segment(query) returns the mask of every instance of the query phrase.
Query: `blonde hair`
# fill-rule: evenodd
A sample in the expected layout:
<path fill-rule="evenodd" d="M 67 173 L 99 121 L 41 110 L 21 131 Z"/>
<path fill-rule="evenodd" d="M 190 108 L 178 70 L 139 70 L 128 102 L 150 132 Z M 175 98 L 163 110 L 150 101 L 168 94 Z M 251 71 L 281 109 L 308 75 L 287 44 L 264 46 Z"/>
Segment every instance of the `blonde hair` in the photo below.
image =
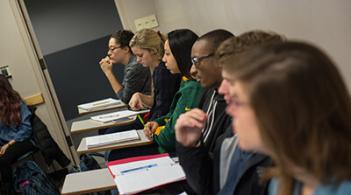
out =
<path fill-rule="evenodd" d="M 157 32 L 151 29 L 142 29 L 135 34 L 131 40 L 129 44 L 130 47 L 140 47 L 138 48 L 149 50 L 150 52 L 155 54 L 161 60 L 164 54 L 164 45 L 166 38 L 163 34 L 158 31 Z"/>

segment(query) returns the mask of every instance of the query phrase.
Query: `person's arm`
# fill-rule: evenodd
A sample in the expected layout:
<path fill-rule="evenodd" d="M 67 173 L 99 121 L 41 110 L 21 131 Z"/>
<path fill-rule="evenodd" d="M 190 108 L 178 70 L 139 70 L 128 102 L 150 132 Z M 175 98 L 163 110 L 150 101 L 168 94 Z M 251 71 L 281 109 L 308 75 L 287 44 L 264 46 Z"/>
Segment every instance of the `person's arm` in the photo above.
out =
<path fill-rule="evenodd" d="M 191 188 L 198 194 L 211 194 L 212 190 L 212 184 L 211 186 L 212 176 L 212 162 L 206 150 L 201 141 L 202 131 L 207 119 L 206 113 L 199 109 L 193 109 L 188 112 L 181 115 L 177 121 L 175 126 L 176 136 L 176 151 L 179 158 L 179 162 L 183 168 L 186 175 L 187 181 Z"/>
<path fill-rule="evenodd" d="M 32 136 L 32 127 L 31 122 L 30 120 L 32 115 L 30 111 L 27 106 L 23 103 L 21 105 L 21 121 L 17 128 L 16 129 L 17 131 L 15 136 L 14 139 L 15 142 L 20 142 L 29 138 Z"/>
<path fill-rule="evenodd" d="M 155 87 L 155 100 L 155 104 L 153 108 L 153 112 L 151 117 L 150 120 L 154 120 L 161 117 L 166 115 L 170 110 L 171 104 L 175 96 L 175 95 L 179 89 L 180 83 L 180 75 L 174 75 L 169 72 L 170 71 L 163 66 L 165 65 L 160 64 L 160 67 L 157 68 L 154 73 L 155 79 L 154 87 Z"/>
<path fill-rule="evenodd" d="M 113 64 L 110 62 L 109 57 L 105 57 L 99 62 L 100 66 L 106 77 L 109 80 L 110 84 L 114 91 L 116 93 L 120 92 L 123 88 L 123 87 L 119 81 L 117 79 L 113 73 L 112 68 Z"/>
<path fill-rule="evenodd" d="M 189 110 L 198 106 L 199 100 L 203 90 L 201 86 L 197 83 L 193 82 L 194 83 L 186 83 L 189 85 L 181 89 L 181 95 L 178 100 L 173 100 L 176 101 L 176 105 L 173 112 L 171 114 L 169 119 L 166 123 L 164 127 L 165 128 L 160 128 L 160 132 L 156 131 L 154 135 L 154 139 L 160 147 L 164 150 L 168 152 L 174 152 L 175 150 L 175 134 L 174 127 L 177 120 L 182 113 L 189 111 Z M 158 124 L 162 125 L 162 120 L 164 121 L 165 120 L 161 118 L 161 119 L 157 119 L 155 120 Z"/>
<path fill-rule="evenodd" d="M 137 110 L 144 109 L 152 107 L 153 103 L 153 97 L 150 95 L 146 95 L 139 92 L 137 92 L 133 94 L 128 104 L 131 109 L 133 110 Z"/>
<path fill-rule="evenodd" d="M 144 94 L 146 93 L 150 93 L 151 91 L 151 74 L 148 68 L 143 67 L 141 64 L 129 64 L 126 68 L 126 69 L 123 81 L 123 89 L 119 91 L 116 93 L 119 98 L 124 102 L 128 103 L 131 99 L 132 95 L 133 95 L 137 92 L 138 92 L 143 95 L 141 97 L 143 102 L 150 107 L 151 106 L 153 102 L 153 97 L 148 94 Z M 150 100 L 151 98 L 151 104 L 150 102 L 149 98 Z"/>

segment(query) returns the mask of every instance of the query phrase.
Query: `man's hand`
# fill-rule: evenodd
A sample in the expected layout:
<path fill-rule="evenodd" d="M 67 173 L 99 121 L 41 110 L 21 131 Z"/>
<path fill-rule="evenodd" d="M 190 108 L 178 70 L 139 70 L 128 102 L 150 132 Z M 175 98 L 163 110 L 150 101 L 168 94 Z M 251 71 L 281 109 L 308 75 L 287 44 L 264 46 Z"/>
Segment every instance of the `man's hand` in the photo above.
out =
<path fill-rule="evenodd" d="M 204 128 L 206 120 L 207 120 L 207 114 L 201 110 L 196 108 L 189 111 L 181 115 L 180 116 L 177 121 L 175 127 L 176 136 L 176 140 L 184 146 L 187 147 L 196 147 L 196 145 L 201 138 L 202 134 L 202 129 Z"/>

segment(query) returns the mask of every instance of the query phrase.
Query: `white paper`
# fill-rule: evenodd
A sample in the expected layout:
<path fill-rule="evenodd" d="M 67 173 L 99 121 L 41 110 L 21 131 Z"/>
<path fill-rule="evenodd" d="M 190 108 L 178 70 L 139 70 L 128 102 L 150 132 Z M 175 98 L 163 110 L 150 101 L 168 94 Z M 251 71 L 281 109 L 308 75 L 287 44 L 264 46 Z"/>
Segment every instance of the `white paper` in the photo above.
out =
<path fill-rule="evenodd" d="M 113 121 L 124 118 L 137 115 L 140 114 L 149 112 L 149 110 L 136 111 L 126 110 L 122 110 L 124 111 L 119 111 L 106 114 L 104 114 L 96 116 L 91 117 L 92 120 L 95 120 L 100 122 L 104 122 L 104 123 Z"/>
<path fill-rule="evenodd" d="M 121 195 L 122 194 L 131 194 L 136 193 L 159 186 L 170 183 L 178 181 L 185 179 L 185 174 L 180 165 L 176 163 L 168 156 L 162 157 L 153 159 L 131 162 L 123 164 L 109 166 L 111 171 L 115 176 L 114 180 Z"/>
<path fill-rule="evenodd" d="M 115 105 L 120 105 L 124 104 L 121 100 L 117 100 L 112 98 L 108 98 L 106 99 L 100 100 L 84 104 L 82 104 L 78 105 L 78 108 L 89 111 L 93 110 L 110 106 Z"/>
<path fill-rule="evenodd" d="M 108 134 L 89 137 L 86 138 L 86 144 L 88 148 L 98 147 L 101 146 L 113 144 L 127 141 L 136 140 L 140 139 L 138 134 L 136 130 L 128 130 L 130 131 L 126 131 Z"/>

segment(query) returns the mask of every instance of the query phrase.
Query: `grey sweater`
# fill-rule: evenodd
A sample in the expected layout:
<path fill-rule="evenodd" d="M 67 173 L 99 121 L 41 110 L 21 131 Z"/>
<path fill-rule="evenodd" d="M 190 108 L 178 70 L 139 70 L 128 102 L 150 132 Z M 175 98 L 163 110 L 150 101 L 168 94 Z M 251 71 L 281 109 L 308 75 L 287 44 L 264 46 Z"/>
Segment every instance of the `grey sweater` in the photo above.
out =
<path fill-rule="evenodd" d="M 147 94 L 150 95 L 151 93 L 151 74 L 149 69 L 136 62 L 136 57 L 132 55 L 129 61 L 129 62 L 126 66 L 124 72 L 124 78 L 122 83 L 123 89 L 116 93 L 117 97 L 123 101 L 124 103 L 128 104 L 131 97 L 135 92 L 139 92 L 143 94 Z"/>

